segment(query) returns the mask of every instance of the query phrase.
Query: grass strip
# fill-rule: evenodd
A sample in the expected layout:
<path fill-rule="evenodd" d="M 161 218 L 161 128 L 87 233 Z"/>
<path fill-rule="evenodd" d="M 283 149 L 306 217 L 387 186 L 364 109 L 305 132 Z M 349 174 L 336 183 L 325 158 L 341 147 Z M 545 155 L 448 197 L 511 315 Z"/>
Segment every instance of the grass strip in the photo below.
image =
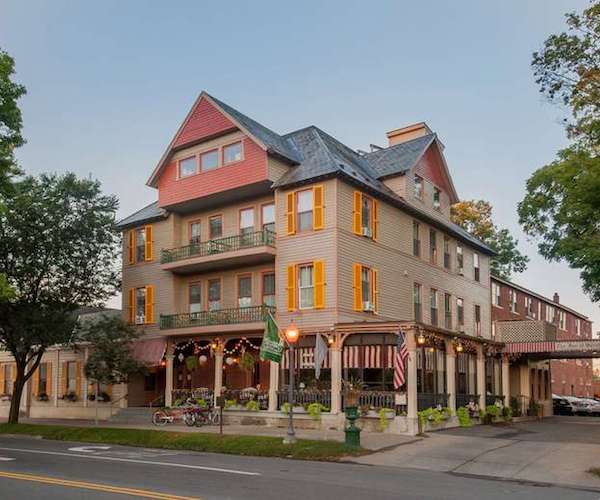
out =
<path fill-rule="evenodd" d="M 187 433 L 141 429 L 78 427 L 55 425 L 27 424 L 0 424 L 0 434 L 27 435 L 40 436 L 45 439 L 54 440 L 122 445 L 138 447 L 183 450 L 251 456 L 291 458 L 295 459 L 333 461 L 345 456 L 354 456 L 362 454 L 366 451 L 361 448 L 348 447 L 344 443 L 328 440 L 312 440 L 300 439 L 293 445 L 283 444 L 281 437 L 237 435 L 222 435 L 207 433 Z"/>

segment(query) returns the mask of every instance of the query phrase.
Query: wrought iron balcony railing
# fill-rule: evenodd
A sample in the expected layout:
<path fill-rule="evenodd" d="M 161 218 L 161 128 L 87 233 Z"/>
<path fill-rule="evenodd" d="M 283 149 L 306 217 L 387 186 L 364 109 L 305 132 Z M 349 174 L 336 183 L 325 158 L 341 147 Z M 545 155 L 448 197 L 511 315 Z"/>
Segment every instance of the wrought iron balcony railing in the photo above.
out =
<path fill-rule="evenodd" d="M 192 313 L 186 313 L 160 316 L 160 329 L 170 329 L 202 326 L 221 325 L 260 322 L 265 320 L 269 312 L 274 313 L 276 308 L 264 305 L 256 306 L 238 308 L 222 309 Z"/>
<path fill-rule="evenodd" d="M 161 263 L 165 264 L 196 257 L 202 257 L 245 249 L 262 246 L 275 246 L 275 233 L 267 229 L 259 231 L 248 233 L 195 243 L 186 246 L 169 249 L 163 249 L 161 253 Z"/>

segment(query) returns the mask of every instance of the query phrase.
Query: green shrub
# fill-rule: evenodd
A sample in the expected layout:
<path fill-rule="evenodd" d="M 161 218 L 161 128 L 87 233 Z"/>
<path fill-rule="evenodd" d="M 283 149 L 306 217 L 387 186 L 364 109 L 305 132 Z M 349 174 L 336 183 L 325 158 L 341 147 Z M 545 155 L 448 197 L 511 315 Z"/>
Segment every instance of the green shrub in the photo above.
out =
<path fill-rule="evenodd" d="M 251 400 L 247 402 L 245 406 L 246 410 L 251 411 L 258 411 L 260 410 L 260 406 L 258 402 L 254 400 Z"/>
<path fill-rule="evenodd" d="M 286 402 L 281 405 L 280 411 L 286 415 L 289 413 L 290 409 L 290 404 L 287 402 Z"/>
<path fill-rule="evenodd" d="M 208 407 L 208 403 L 203 399 L 202 398 L 198 398 L 197 400 L 196 398 L 196 404 L 201 408 L 206 408 Z"/>
<path fill-rule="evenodd" d="M 236 406 L 237 403 L 235 399 L 229 399 L 227 400 L 226 400 L 224 405 L 224 409 L 228 409 L 233 407 Z"/>
<path fill-rule="evenodd" d="M 313 420 L 320 420 L 321 418 L 321 414 L 324 410 L 325 411 L 329 409 L 320 403 L 316 402 L 308 405 L 306 409 L 307 412 Z"/>
<path fill-rule="evenodd" d="M 426 422 L 429 422 L 433 425 L 437 425 L 446 419 L 443 411 L 436 408 L 428 408 L 417 413 L 421 430 L 424 430 Z"/>
<path fill-rule="evenodd" d="M 388 415 L 394 415 L 394 410 L 387 408 L 381 408 L 378 413 L 379 417 L 379 428 L 382 432 L 386 430 L 389 426 L 389 422 Z"/>
<path fill-rule="evenodd" d="M 500 414 L 500 409 L 498 406 L 494 405 L 488 405 L 486 408 L 486 413 L 492 417 L 493 419 L 497 418 Z"/>
<path fill-rule="evenodd" d="M 470 427 L 472 426 L 472 422 L 469 414 L 469 410 L 465 407 L 461 407 L 457 409 L 457 416 L 459 423 L 460 427 Z"/>
<path fill-rule="evenodd" d="M 502 415 L 504 419 L 506 422 L 510 422 L 512 419 L 512 411 L 510 407 L 506 406 L 505 405 L 502 409 Z"/>

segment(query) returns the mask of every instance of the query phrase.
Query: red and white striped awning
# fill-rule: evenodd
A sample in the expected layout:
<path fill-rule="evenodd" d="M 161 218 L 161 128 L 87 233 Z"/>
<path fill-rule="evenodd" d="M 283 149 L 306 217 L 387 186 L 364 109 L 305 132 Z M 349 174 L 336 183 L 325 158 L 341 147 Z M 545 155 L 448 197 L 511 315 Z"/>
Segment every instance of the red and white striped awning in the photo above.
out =
<path fill-rule="evenodd" d="M 342 354 L 342 368 L 393 368 L 393 360 L 396 347 L 392 345 L 351 345 L 344 346 Z M 314 369 L 314 347 L 303 347 L 296 349 L 296 366 L 301 369 Z M 282 364 L 285 369 L 289 369 L 289 350 L 285 350 Z M 329 351 L 321 368 L 330 368 L 330 354 Z"/>
<path fill-rule="evenodd" d="M 553 352 L 555 349 L 555 342 L 551 341 L 542 341 L 540 342 L 529 342 L 507 343 L 504 349 L 504 352 L 509 353 L 540 353 Z"/>

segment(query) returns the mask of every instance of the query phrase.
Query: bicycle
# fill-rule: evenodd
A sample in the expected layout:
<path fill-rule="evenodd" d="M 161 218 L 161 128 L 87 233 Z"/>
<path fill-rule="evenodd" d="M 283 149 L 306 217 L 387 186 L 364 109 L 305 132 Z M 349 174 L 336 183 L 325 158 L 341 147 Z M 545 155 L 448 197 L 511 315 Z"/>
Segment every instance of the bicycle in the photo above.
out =
<path fill-rule="evenodd" d="M 152 423 L 157 426 L 163 426 L 169 423 L 174 423 L 176 419 L 181 418 L 186 423 L 189 418 L 190 408 L 193 409 L 192 400 L 188 398 L 182 407 L 174 409 L 170 408 L 162 408 L 154 412 L 152 416 Z"/>

